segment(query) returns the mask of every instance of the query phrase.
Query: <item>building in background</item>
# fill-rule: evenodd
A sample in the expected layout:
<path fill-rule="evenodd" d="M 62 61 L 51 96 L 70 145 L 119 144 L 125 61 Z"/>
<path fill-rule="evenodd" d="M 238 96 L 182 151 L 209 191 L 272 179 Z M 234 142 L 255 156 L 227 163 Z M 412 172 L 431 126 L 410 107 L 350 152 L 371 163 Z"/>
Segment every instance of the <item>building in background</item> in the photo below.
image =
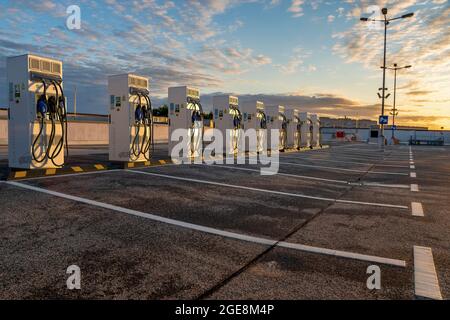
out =
<path fill-rule="evenodd" d="M 326 128 L 353 128 L 351 129 L 360 128 L 369 128 L 377 125 L 377 122 L 372 120 L 366 119 L 355 119 L 344 117 L 346 118 L 339 118 L 321 117 L 321 127 Z"/>

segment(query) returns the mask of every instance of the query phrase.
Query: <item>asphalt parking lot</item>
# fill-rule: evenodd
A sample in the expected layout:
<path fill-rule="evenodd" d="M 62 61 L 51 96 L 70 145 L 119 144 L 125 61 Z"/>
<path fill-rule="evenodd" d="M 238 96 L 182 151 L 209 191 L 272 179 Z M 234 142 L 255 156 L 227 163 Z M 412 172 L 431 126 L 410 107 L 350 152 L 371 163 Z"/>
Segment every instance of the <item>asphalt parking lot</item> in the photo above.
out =
<path fill-rule="evenodd" d="M 450 147 L 390 146 L 381 152 L 377 146 L 364 144 L 347 144 L 308 152 L 280 154 L 279 174 L 275 176 L 260 176 L 260 165 L 166 165 L 147 168 L 116 170 L 0 182 L 0 231 L 2 244 L 0 248 L 0 299 L 58 299 L 62 298 L 113 299 L 415 299 L 418 284 L 414 247 L 431 248 L 440 293 L 443 299 L 450 299 L 450 200 Z M 87 147 L 76 149 L 73 154 L 74 162 L 107 161 L 106 149 Z M 75 264 L 81 268 L 82 289 L 71 291 L 66 288 L 67 267 Z M 381 290 L 367 289 L 367 267 L 377 265 L 381 270 Z M 156 154 L 162 157 L 165 152 L 164 146 L 158 146 Z M 5 167 L 5 157 L 0 162 Z"/>

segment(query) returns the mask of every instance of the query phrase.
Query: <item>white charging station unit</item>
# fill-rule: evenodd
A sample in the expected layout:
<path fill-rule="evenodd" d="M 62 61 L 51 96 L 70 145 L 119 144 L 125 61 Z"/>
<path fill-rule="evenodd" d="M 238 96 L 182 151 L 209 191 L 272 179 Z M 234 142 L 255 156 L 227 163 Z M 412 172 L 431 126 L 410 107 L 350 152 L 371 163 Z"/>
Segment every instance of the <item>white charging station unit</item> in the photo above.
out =
<path fill-rule="evenodd" d="M 62 167 L 65 161 L 65 153 L 67 138 L 67 120 L 66 103 L 63 88 L 63 65 L 61 61 L 34 55 L 27 54 L 19 56 L 7 58 L 6 68 L 7 72 L 7 81 L 9 88 L 8 152 L 9 166 L 13 168 L 28 169 L 54 169 Z"/>
<path fill-rule="evenodd" d="M 108 89 L 110 97 L 109 157 L 110 161 L 127 162 L 145 162 L 150 160 L 152 144 L 152 125 L 151 104 L 149 96 L 149 83 L 148 78 L 132 74 L 121 74 L 108 77 Z"/>
<path fill-rule="evenodd" d="M 312 114 L 310 118 L 311 120 L 312 129 L 311 146 L 314 148 L 318 148 L 322 147 L 320 127 L 321 127 L 320 118 L 317 114 Z"/>
<path fill-rule="evenodd" d="M 278 151 L 284 151 L 287 147 L 287 125 L 288 125 L 284 106 L 266 106 L 267 124 L 267 128 L 268 130 L 267 137 L 268 144 L 271 145 L 271 144 L 276 145 L 272 142 L 272 130 L 276 130 L 279 131 Z"/>
<path fill-rule="evenodd" d="M 312 135 L 310 114 L 307 112 L 303 112 L 299 114 L 299 115 L 301 122 L 301 148 L 311 148 L 311 139 Z"/>
<path fill-rule="evenodd" d="M 297 150 L 301 148 L 301 121 L 299 115 L 299 110 L 297 109 L 288 109 L 290 110 L 286 110 L 286 117 L 288 121 L 287 138 L 287 147 L 290 149 L 297 149 Z"/>
<path fill-rule="evenodd" d="M 227 95 L 213 96 L 213 103 L 215 128 L 221 132 L 223 136 L 223 140 L 224 152 L 230 154 L 239 154 L 242 150 L 241 142 L 242 124 L 243 119 L 242 114 L 239 108 L 239 101 L 238 97 Z"/>
<path fill-rule="evenodd" d="M 252 152 L 265 153 L 267 150 L 267 119 L 264 102 L 258 101 L 251 101 L 247 102 L 241 103 L 241 108 L 243 115 L 243 129 L 246 131 L 252 129 L 256 131 L 256 141 L 249 141 L 249 143 L 242 141 L 244 144 L 243 149 L 246 152 Z"/>
<path fill-rule="evenodd" d="M 187 158 L 197 158 L 203 155 L 203 137 L 204 133 L 203 114 L 202 116 L 203 110 L 200 101 L 200 93 L 198 89 L 185 86 L 180 87 L 172 87 L 168 89 L 169 112 L 169 156 L 172 156 L 172 152 L 175 147 L 181 143 L 181 141 L 172 141 L 172 135 L 176 129 L 181 129 L 185 130 L 184 142 L 185 141 L 183 148 L 188 151 Z M 174 157 L 179 158 L 184 156 L 178 154 Z"/>

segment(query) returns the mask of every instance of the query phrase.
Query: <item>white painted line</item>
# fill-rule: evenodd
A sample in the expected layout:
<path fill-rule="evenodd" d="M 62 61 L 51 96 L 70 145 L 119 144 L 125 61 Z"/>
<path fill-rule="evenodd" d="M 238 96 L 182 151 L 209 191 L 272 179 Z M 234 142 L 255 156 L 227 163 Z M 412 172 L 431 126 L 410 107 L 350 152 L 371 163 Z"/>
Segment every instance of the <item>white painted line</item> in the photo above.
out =
<path fill-rule="evenodd" d="M 347 185 L 351 183 L 349 181 L 341 180 L 330 179 L 320 178 L 309 176 L 300 175 L 283 173 L 277 173 L 276 175 L 289 177 L 313 180 L 336 183 L 341 184 L 345 184 Z M 261 170 L 257 169 L 244 168 L 231 165 L 225 166 L 227 165 L 213 165 L 212 167 L 224 168 L 226 169 L 235 170 L 246 171 L 250 172 L 261 173 Z M 198 165 L 202 165 L 211 167 L 210 165 L 204 164 L 195 164 Z"/>
<path fill-rule="evenodd" d="M 419 192 L 419 188 L 418 184 L 411 184 L 411 191 L 414 192 Z"/>
<path fill-rule="evenodd" d="M 411 165 L 410 168 L 411 170 L 415 170 L 415 166 L 413 165 Z"/>
<path fill-rule="evenodd" d="M 340 180 L 320 178 L 316 177 L 292 174 L 282 173 L 278 173 L 275 175 L 302 179 L 313 180 L 323 182 L 328 182 L 333 183 L 344 184 L 352 186 L 367 187 L 375 187 L 398 188 L 402 188 L 409 189 L 410 187 L 409 185 L 393 184 L 368 183 L 356 183 L 344 180 Z M 234 165 L 212 165 L 215 167 L 223 168 L 233 170 L 237 170 L 259 173 L 262 171 L 259 169 L 254 169 L 238 167 Z M 198 165 L 211 166 L 206 164 L 195 164 Z"/>
<path fill-rule="evenodd" d="M 406 262 L 401 260 L 377 257 L 355 253 L 346 252 L 337 250 L 329 249 L 317 248 L 309 246 L 303 245 L 284 242 L 280 242 L 277 246 L 281 247 L 299 250 L 308 252 L 334 256 L 339 257 L 357 260 L 364 261 L 379 262 L 377 263 L 390 265 L 398 267 L 406 267 Z"/>
<path fill-rule="evenodd" d="M 402 159 L 398 158 L 392 158 L 388 159 L 382 158 L 377 158 L 372 156 L 362 157 L 358 157 L 353 155 L 353 152 L 352 155 L 332 154 L 325 154 L 328 156 L 332 156 L 334 160 L 335 159 L 348 159 L 352 160 L 371 161 L 381 161 L 385 160 L 393 162 L 405 162 L 408 160 L 403 158 Z M 312 159 L 318 158 L 316 154 L 308 153 L 310 154 L 300 154 L 303 156 L 308 157 Z M 288 154 L 291 155 L 293 154 Z"/>
<path fill-rule="evenodd" d="M 301 164 L 288 162 L 274 161 L 271 162 L 281 164 L 287 165 L 294 166 L 306 167 L 322 169 L 332 171 L 341 171 L 352 172 L 361 173 L 374 174 L 395 175 L 403 175 L 407 176 L 409 174 L 405 173 L 388 172 L 378 171 L 372 171 L 351 169 L 332 167 L 323 166 L 311 165 Z"/>
<path fill-rule="evenodd" d="M 143 218 L 171 225 L 233 239 L 254 243 L 270 246 L 279 246 L 305 252 L 314 253 L 358 260 L 378 263 L 400 267 L 406 267 L 406 262 L 402 260 L 392 259 L 374 256 L 365 255 L 354 253 L 310 246 L 285 242 L 257 237 L 231 232 L 172 219 L 166 218 L 159 216 L 100 202 L 45 189 L 25 184 L 9 181 L 8 184 L 21 188 L 54 196 L 65 199 L 94 206 Z"/>
<path fill-rule="evenodd" d="M 442 300 L 441 292 L 437 275 L 431 248 L 416 246 L 414 246 L 414 268 L 415 290 L 415 296 L 420 299 L 425 299 Z"/>
<path fill-rule="evenodd" d="M 410 165 L 415 165 L 414 161 L 410 161 Z"/>
<path fill-rule="evenodd" d="M 405 189 L 409 189 L 410 187 L 409 185 L 397 184 L 390 184 L 374 183 L 370 183 L 364 182 L 360 185 L 364 186 L 373 187 L 393 188 L 398 188 Z"/>
<path fill-rule="evenodd" d="M 417 178 L 417 176 L 416 172 L 411 172 L 410 175 L 411 178 Z"/>
<path fill-rule="evenodd" d="M 364 166 L 365 165 L 370 166 L 374 165 L 378 167 L 383 167 L 404 168 L 408 168 L 408 166 L 397 165 L 381 164 L 369 163 L 365 162 L 361 162 L 342 160 L 334 160 L 317 158 L 315 157 L 301 158 L 293 156 L 289 156 L 281 155 L 280 158 L 287 159 L 294 159 L 304 161 L 309 161 L 316 162 L 314 161 L 322 162 L 326 162 L 351 164 L 355 164 Z"/>
<path fill-rule="evenodd" d="M 125 170 L 133 173 L 137 173 L 152 176 L 183 181 L 193 182 L 203 184 L 213 185 L 232 188 L 240 189 L 259 192 L 301 198 L 330 202 L 350 204 L 383 207 L 402 209 L 409 209 L 409 207 L 405 206 L 389 204 L 379 203 L 363 202 L 348 200 L 337 199 L 304 195 L 305 194 L 292 193 L 270 190 L 236 185 L 204 180 L 195 179 L 169 175 L 146 172 L 138 170 L 128 171 L 130 170 Z"/>
<path fill-rule="evenodd" d="M 411 206 L 412 208 L 412 215 L 418 217 L 424 217 L 424 212 L 422 204 L 418 202 L 412 202 Z"/>

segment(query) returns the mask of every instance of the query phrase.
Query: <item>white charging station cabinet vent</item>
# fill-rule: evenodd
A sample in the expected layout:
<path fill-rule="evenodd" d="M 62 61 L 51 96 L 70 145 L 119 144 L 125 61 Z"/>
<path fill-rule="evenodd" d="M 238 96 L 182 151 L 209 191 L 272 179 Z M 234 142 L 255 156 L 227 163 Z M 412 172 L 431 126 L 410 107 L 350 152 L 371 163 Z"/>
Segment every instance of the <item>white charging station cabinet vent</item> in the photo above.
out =
<path fill-rule="evenodd" d="M 287 137 L 287 148 L 290 149 L 300 149 L 301 147 L 301 126 L 300 113 L 298 109 L 290 109 L 286 110 L 286 117 L 288 122 Z"/>
<path fill-rule="evenodd" d="M 110 123 L 109 134 L 110 138 L 109 149 L 109 158 L 111 161 L 126 162 L 145 162 L 149 160 L 150 156 L 150 152 L 149 145 L 151 137 L 151 128 L 142 120 L 136 118 L 136 109 L 139 107 L 148 107 L 148 102 L 144 97 L 145 93 L 148 97 L 149 83 L 148 78 L 132 74 L 122 74 L 108 77 L 108 89 L 110 97 Z M 141 97 L 137 96 L 137 92 L 141 92 Z"/>
<path fill-rule="evenodd" d="M 7 58 L 6 69 L 9 92 L 8 151 L 9 166 L 13 168 L 28 169 L 50 169 L 59 168 L 64 164 L 65 158 L 64 154 L 65 142 L 62 128 L 59 124 L 54 126 L 54 135 L 52 140 L 52 125 L 48 116 L 40 116 L 37 111 L 38 100 L 44 96 L 44 86 L 42 79 L 46 79 L 50 82 L 46 86 L 46 92 L 45 99 L 54 99 L 62 97 L 61 90 L 63 86 L 63 63 L 59 60 L 28 54 Z M 60 84 L 57 88 L 50 84 L 52 80 Z M 53 160 L 49 159 L 46 155 L 51 153 Z M 56 148 L 61 152 L 54 152 Z"/>
<path fill-rule="evenodd" d="M 194 158 L 200 157 L 203 152 L 203 140 L 204 128 L 202 114 L 203 112 L 200 101 L 200 90 L 187 86 L 181 86 L 179 87 L 172 87 L 168 89 L 169 115 L 169 149 L 168 147 L 169 156 L 173 156 L 177 159 L 181 159 L 185 157 Z M 180 153 L 172 154 L 175 147 L 183 147 L 179 149 Z M 177 138 L 174 134 L 178 134 Z"/>
<path fill-rule="evenodd" d="M 227 95 L 222 95 L 213 97 L 213 109 L 215 128 L 221 132 L 223 137 L 223 141 L 224 153 L 233 154 L 237 154 L 242 152 L 241 139 L 243 120 L 243 116 L 239 106 L 239 101 L 238 97 Z"/>

